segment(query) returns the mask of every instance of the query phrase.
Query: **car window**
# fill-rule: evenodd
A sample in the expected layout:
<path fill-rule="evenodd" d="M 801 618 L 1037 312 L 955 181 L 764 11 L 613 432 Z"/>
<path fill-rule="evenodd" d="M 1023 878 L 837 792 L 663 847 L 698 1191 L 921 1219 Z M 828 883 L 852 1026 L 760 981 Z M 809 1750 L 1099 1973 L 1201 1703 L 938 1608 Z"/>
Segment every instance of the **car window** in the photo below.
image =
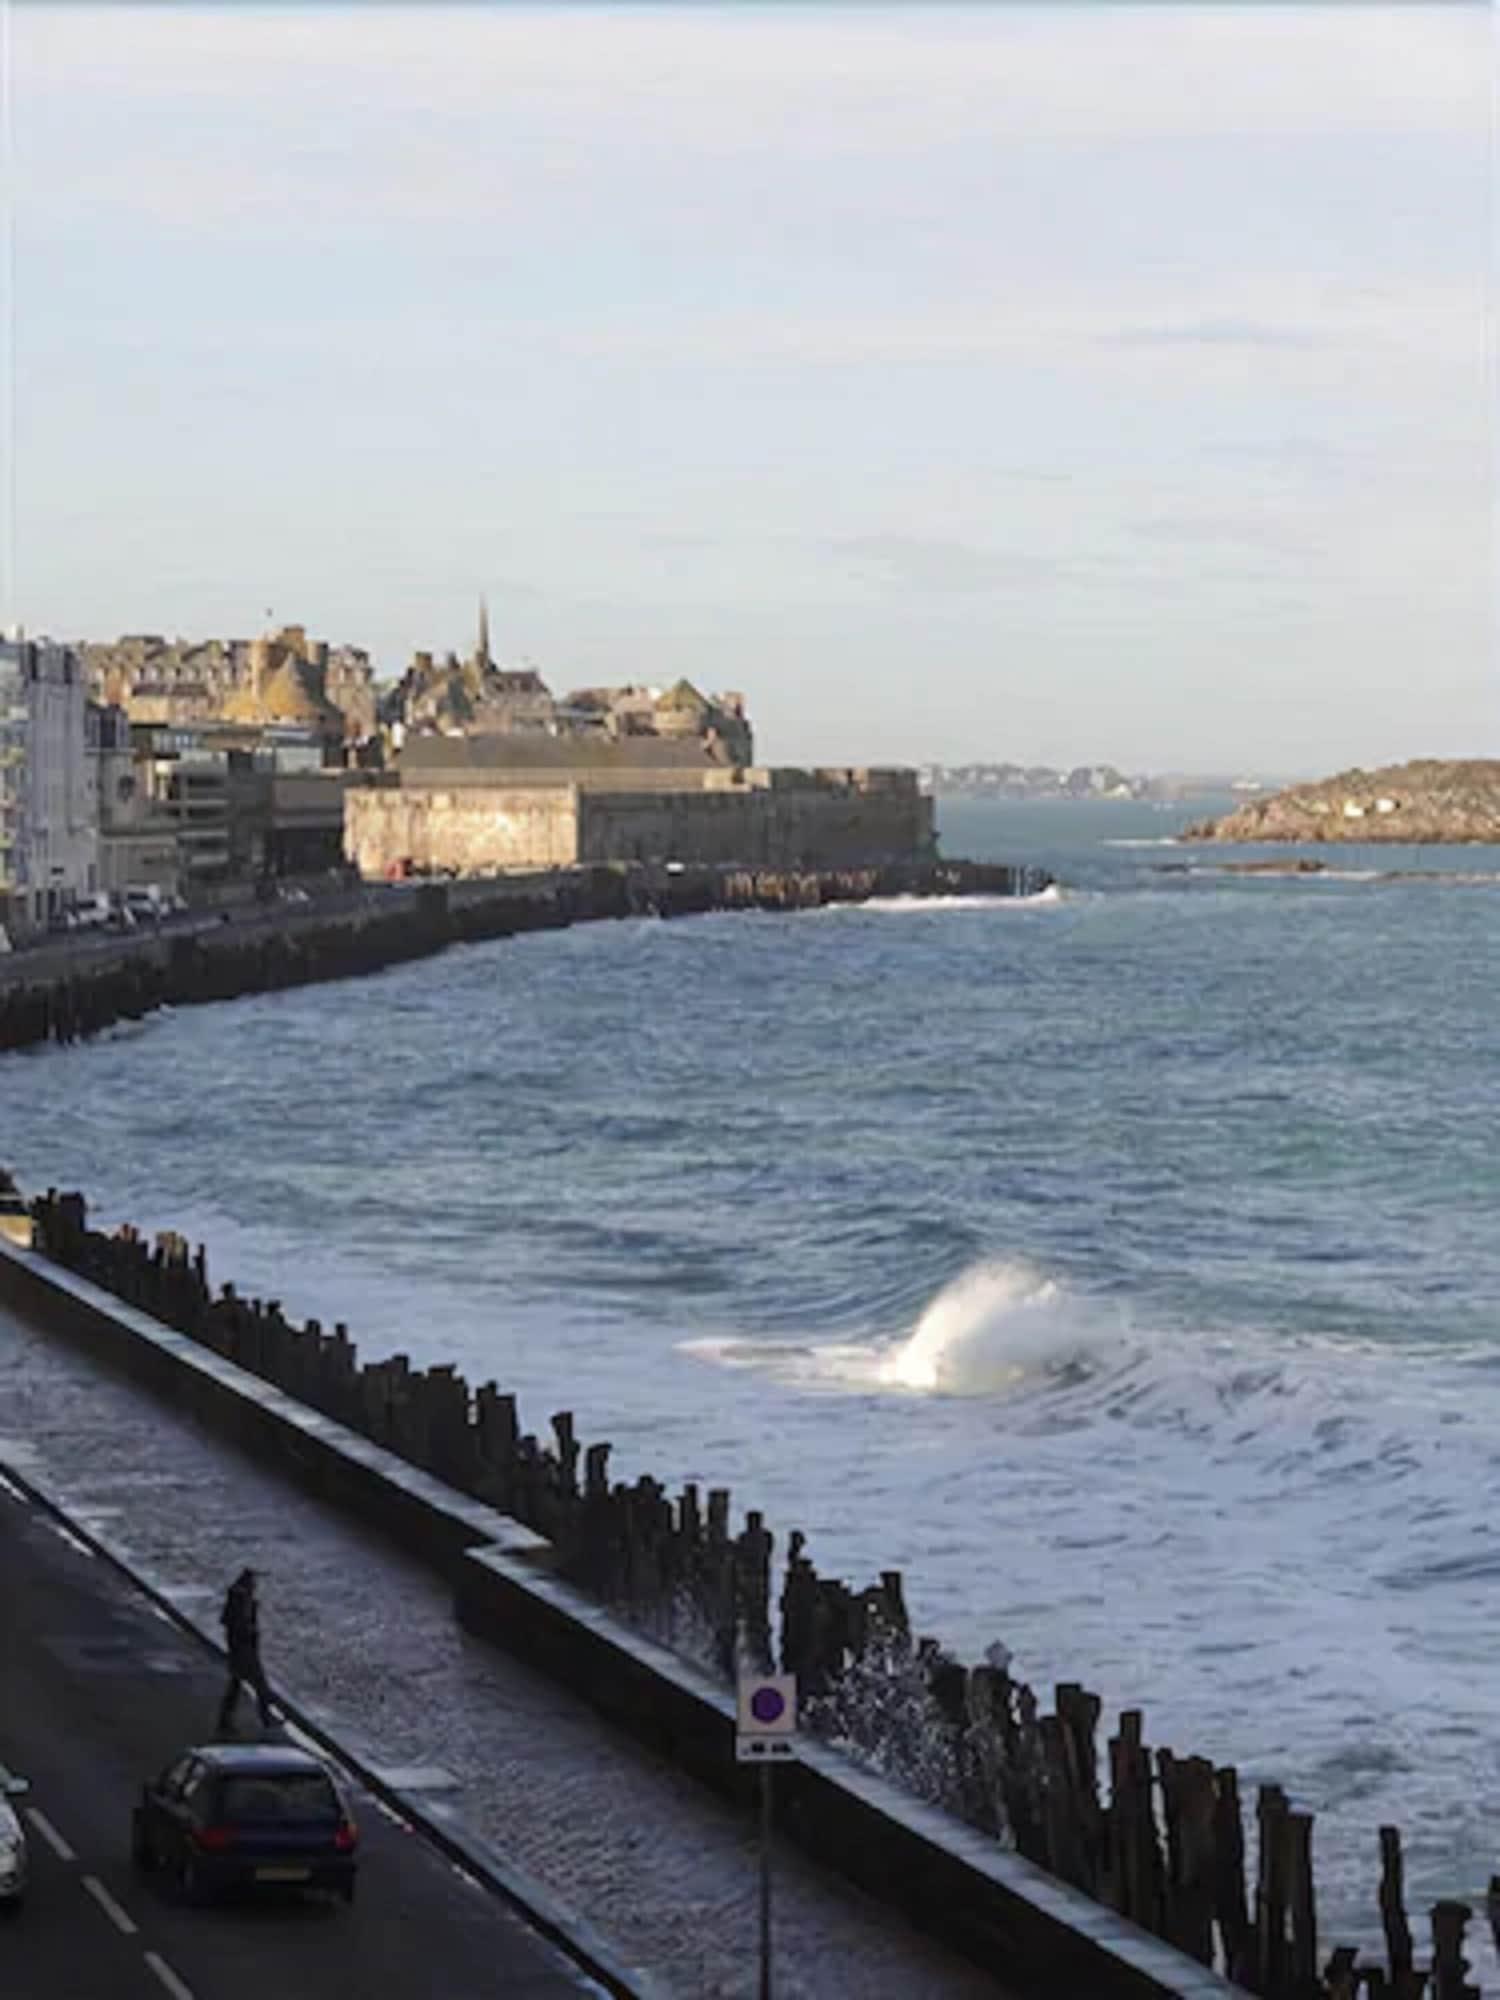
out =
<path fill-rule="evenodd" d="M 259 1821 L 319 1821 L 340 1816 L 339 1802 L 329 1779 L 321 1772 L 290 1772 L 234 1776 L 225 1781 L 220 1807 L 222 1817 L 231 1824 Z"/>

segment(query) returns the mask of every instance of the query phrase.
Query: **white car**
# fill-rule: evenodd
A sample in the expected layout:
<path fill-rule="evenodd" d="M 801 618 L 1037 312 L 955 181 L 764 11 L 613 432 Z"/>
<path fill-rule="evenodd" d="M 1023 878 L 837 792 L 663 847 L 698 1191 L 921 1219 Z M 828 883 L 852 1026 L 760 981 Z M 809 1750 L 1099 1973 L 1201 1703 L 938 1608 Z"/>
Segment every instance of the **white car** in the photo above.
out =
<path fill-rule="evenodd" d="M 21 1900 L 26 1889 L 28 1856 L 25 1835 L 19 1818 L 6 1795 L 17 1781 L 12 1781 L 0 1789 L 0 1907 L 16 1906 Z"/>

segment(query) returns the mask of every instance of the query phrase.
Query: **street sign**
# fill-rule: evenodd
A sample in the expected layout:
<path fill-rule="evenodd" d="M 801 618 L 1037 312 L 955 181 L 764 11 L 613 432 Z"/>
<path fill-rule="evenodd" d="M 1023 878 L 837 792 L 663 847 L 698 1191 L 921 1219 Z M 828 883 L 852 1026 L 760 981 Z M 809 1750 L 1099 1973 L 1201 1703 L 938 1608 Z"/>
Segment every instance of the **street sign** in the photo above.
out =
<path fill-rule="evenodd" d="M 794 1758 L 797 1726 L 797 1692 L 795 1675 L 742 1674 L 738 1682 L 737 1705 L 736 1760 L 747 1763 L 763 1763 Z"/>

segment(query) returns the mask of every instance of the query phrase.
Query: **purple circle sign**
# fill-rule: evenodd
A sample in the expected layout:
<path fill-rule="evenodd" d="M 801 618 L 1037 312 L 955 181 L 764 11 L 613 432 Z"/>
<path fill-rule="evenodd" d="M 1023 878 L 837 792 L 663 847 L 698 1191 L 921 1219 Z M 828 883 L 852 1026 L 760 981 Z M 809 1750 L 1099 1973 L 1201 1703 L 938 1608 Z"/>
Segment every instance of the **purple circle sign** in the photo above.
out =
<path fill-rule="evenodd" d="M 781 1719 L 787 1705 L 781 1692 L 773 1687 L 764 1686 L 757 1689 L 751 1697 L 749 1705 L 752 1716 L 762 1725 L 769 1725 Z"/>

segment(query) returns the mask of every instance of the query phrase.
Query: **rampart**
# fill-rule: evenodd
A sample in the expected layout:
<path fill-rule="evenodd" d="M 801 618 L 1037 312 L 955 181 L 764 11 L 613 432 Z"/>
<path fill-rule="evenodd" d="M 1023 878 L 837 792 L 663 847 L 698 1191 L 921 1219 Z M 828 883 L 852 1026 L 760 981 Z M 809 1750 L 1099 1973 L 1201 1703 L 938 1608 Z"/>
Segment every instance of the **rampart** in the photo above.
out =
<path fill-rule="evenodd" d="M 910 1628 L 898 1573 L 859 1590 L 820 1575 L 795 1531 L 778 1568 L 769 1526 L 753 1511 L 735 1533 L 728 1491 L 669 1493 L 656 1479 L 611 1482 L 608 1444 L 582 1445 L 569 1413 L 554 1415 L 550 1443 L 524 1432 L 515 1400 L 490 1382 L 475 1390 L 449 1366 L 414 1370 L 405 1356 L 361 1366 L 346 1328 L 291 1323 L 277 1304 L 210 1287 L 205 1255 L 178 1237 L 90 1231 L 81 1196 L 50 1194 L 33 1206 L 45 1257 L 0 1251 L 0 1297 L 176 1399 L 404 1541 L 452 1579 L 458 1613 L 474 1631 L 532 1656 L 706 1782 L 736 1792 L 728 1679 L 738 1663 L 796 1672 L 812 1739 L 781 1789 L 781 1820 L 790 1836 L 982 1963 L 1044 1993 L 1208 1995 L 1225 1991 L 1212 1966 L 1268 2000 L 1353 2000 L 1357 1992 L 1467 2000 L 1464 1903 L 1433 1905 L 1431 1964 L 1418 1968 L 1403 1905 L 1399 1835 L 1381 1828 L 1381 1903 L 1388 1967 L 1360 1967 L 1348 1947 L 1319 1964 L 1309 1813 L 1293 1810 L 1279 1786 L 1259 1788 L 1255 1885 L 1249 1893 L 1239 1785 L 1233 1768 L 1146 1748 L 1140 1712 L 1128 1711 L 1099 1759 L 1099 1701 L 1076 1683 L 1058 1686 L 1050 1715 L 998 1654 L 971 1669 Z M 47 1258 L 82 1277 L 50 1276 Z"/>
<path fill-rule="evenodd" d="M 919 792 L 913 772 L 706 769 L 693 766 L 574 768 L 565 765 L 491 772 L 462 765 L 377 778 L 345 792 L 345 854 L 366 881 L 404 874 L 491 875 L 509 869 L 626 863 L 819 869 L 926 863 L 936 856 L 933 801 Z"/>

